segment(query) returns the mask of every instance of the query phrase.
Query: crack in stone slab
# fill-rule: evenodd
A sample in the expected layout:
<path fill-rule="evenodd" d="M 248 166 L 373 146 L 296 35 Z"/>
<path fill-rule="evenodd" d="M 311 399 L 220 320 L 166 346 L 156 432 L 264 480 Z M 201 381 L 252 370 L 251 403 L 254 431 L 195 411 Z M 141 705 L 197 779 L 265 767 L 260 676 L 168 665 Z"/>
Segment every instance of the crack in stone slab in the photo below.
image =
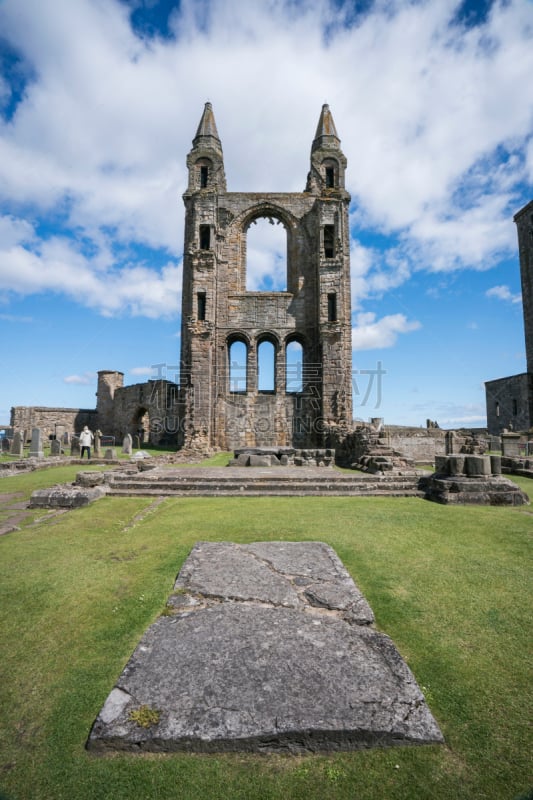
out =
<path fill-rule="evenodd" d="M 244 546 L 202 542 L 193 548 L 176 581 L 175 616 L 161 616 L 146 632 L 93 725 L 86 747 L 99 753 L 110 749 L 202 752 L 243 751 L 315 752 L 376 746 L 443 742 L 441 734 L 410 671 L 387 635 L 343 617 L 347 609 L 318 608 L 304 601 L 304 593 L 293 591 L 298 603 L 292 607 L 274 604 L 287 595 L 287 586 L 304 572 L 326 596 L 336 572 L 340 593 L 337 605 L 342 605 L 350 577 L 330 547 L 321 543 L 264 543 L 276 569 L 267 569 L 262 562 L 262 542 Z M 147 730 L 132 722 L 129 712 L 143 705 L 160 710 L 160 720 Z M 258 600 L 232 600 L 237 586 L 239 594 L 259 577 Z M 215 599 L 203 595 L 208 585 L 219 584 L 226 574 L 232 587 Z M 326 559 L 331 563 L 323 581 L 315 580 Z M 275 589 L 265 580 L 268 575 Z"/>

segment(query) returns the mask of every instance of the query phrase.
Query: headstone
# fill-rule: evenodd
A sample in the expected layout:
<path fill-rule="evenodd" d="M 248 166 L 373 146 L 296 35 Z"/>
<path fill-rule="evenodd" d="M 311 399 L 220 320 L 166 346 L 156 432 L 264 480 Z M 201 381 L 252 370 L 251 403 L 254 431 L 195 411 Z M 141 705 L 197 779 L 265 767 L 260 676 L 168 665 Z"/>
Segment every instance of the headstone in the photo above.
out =
<path fill-rule="evenodd" d="M 61 444 L 60 440 L 56 439 L 55 439 L 51 441 L 51 456 L 60 456 L 62 453 Z"/>
<path fill-rule="evenodd" d="M 501 437 L 502 445 L 502 456 L 507 457 L 514 457 L 520 455 L 520 435 L 515 433 L 502 433 Z"/>
<path fill-rule="evenodd" d="M 95 456 L 96 456 L 100 455 L 101 441 L 102 432 L 98 429 L 97 429 L 94 434 L 94 452 Z"/>
<path fill-rule="evenodd" d="M 104 458 L 107 460 L 117 460 L 117 452 L 115 448 L 109 448 L 107 449 L 106 449 Z"/>
<path fill-rule="evenodd" d="M 42 436 L 42 432 L 40 428 L 33 428 L 29 456 L 35 458 L 44 458 Z"/>
<path fill-rule="evenodd" d="M 68 445 L 70 442 L 70 435 L 68 431 L 65 431 L 63 434 L 62 438 L 63 444 Z"/>
<path fill-rule="evenodd" d="M 141 446 L 141 440 L 139 435 L 137 433 L 133 438 L 133 447 L 138 450 Z"/>
<path fill-rule="evenodd" d="M 10 440 L 6 437 L 1 438 L 2 452 L 5 453 L 9 453 L 11 448 L 11 444 Z"/>
<path fill-rule="evenodd" d="M 17 431 L 14 435 L 11 446 L 11 455 L 22 457 L 24 452 L 24 442 L 23 433 Z"/>
<path fill-rule="evenodd" d="M 122 447 L 122 450 L 123 454 L 131 455 L 132 451 L 132 437 L 129 433 L 124 436 Z"/>
<path fill-rule="evenodd" d="M 71 438 L 71 456 L 78 456 L 80 455 L 80 451 L 79 436 L 73 434 Z"/>

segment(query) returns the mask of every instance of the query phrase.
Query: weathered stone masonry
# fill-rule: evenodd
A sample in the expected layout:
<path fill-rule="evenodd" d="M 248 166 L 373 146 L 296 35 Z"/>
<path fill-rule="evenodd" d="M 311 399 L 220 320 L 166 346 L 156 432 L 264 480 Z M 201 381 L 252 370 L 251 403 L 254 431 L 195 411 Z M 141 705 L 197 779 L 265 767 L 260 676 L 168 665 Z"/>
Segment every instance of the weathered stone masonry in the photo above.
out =
<path fill-rule="evenodd" d="M 494 380 L 485 383 L 486 393 L 487 423 L 489 434 L 498 435 L 504 430 L 526 431 L 533 427 L 533 200 L 515 215 L 514 220 L 517 226 L 524 321 L 527 372 Z"/>
<path fill-rule="evenodd" d="M 311 150 L 311 168 L 304 193 L 257 193 L 227 192 L 222 149 L 210 103 L 206 104 L 188 160 L 189 182 L 184 198 L 186 210 L 182 318 L 181 383 L 185 405 L 185 445 L 194 447 L 231 449 L 254 445 L 276 445 L 315 446 L 323 443 L 326 428 L 331 425 L 347 429 L 352 425 L 350 285 L 348 207 L 350 199 L 344 181 L 346 162 L 329 108 L 324 104 Z M 246 292 L 246 239 L 249 226 L 261 217 L 284 226 L 287 236 L 287 290 L 282 292 Z M 275 355 L 275 385 L 272 392 L 258 389 L 258 349 L 264 340 L 273 344 Z M 287 346 L 298 341 L 303 351 L 302 382 L 293 392 L 287 384 Z M 230 382 L 230 349 L 235 342 L 241 342 L 246 349 L 243 383 L 236 392 Z"/>

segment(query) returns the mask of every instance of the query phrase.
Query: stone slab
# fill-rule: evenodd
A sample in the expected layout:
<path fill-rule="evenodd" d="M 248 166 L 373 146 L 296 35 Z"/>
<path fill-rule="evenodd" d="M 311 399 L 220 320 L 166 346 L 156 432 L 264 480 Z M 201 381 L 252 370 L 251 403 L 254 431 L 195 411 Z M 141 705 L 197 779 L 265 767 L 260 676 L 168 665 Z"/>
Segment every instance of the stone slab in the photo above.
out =
<path fill-rule="evenodd" d="M 31 508 L 67 508 L 72 509 L 82 507 L 106 495 L 106 488 L 101 486 L 93 487 L 78 487 L 67 485 L 59 485 L 54 487 L 36 490 L 31 495 L 29 506 Z"/>
<path fill-rule="evenodd" d="M 104 704 L 89 735 L 87 749 L 100 753 L 112 750 L 215 752 L 225 751 L 316 752 L 402 744 L 440 743 L 444 740 L 414 678 L 389 637 L 370 628 L 374 614 L 333 550 L 321 542 L 261 542 L 248 545 L 203 542 L 196 544 L 180 571 L 166 611 L 146 632 Z"/>

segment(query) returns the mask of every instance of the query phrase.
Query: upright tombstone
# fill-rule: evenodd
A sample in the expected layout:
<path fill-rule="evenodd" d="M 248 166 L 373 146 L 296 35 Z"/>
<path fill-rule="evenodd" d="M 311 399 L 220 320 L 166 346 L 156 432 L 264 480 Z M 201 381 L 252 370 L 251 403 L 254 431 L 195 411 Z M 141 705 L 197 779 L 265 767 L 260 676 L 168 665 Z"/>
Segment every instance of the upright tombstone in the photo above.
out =
<path fill-rule="evenodd" d="M 132 451 L 132 437 L 130 433 L 129 433 L 124 436 L 122 447 L 122 450 L 123 454 L 131 455 Z"/>
<path fill-rule="evenodd" d="M 141 446 L 141 440 L 139 435 L 137 433 L 133 438 L 133 447 L 138 450 Z"/>
<path fill-rule="evenodd" d="M 1 441 L 2 449 L 2 453 L 10 453 L 11 447 L 11 440 L 6 437 L 3 437 Z"/>
<path fill-rule="evenodd" d="M 102 433 L 98 428 L 95 432 L 94 437 L 94 452 L 95 456 L 99 456 L 101 453 L 101 439 Z"/>
<path fill-rule="evenodd" d="M 11 455 L 15 456 L 22 457 L 24 452 L 24 440 L 23 433 L 19 431 L 16 431 L 13 438 L 11 446 Z"/>
<path fill-rule="evenodd" d="M 68 445 L 70 442 L 70 435 L 68 431 L 64 431 L 62 438 L 63 444 Z"/>
<path fill-rule="evenodd" d="M 55 439 L 51 441 L 51 456 L 61 456 L 62 452 L 60 439 Z"/>
<path fill-rule="evenodd" d="M 42 432 L 40 428 L 33 428 L 29 456 L 35 458 L 44 458 L 42 436 Z"/>
<path fill-rule="evenodd" d="M 518 457 L 520 454 L 520 434 L 505 432 L 501 434 L 502 450 L 502 455 L 505 457 Z"/>
<path fill-rule="evenodd" d="M 71 437 L 71 450 L 70 452 L 71 456 L 79 456 L 81 451 L 80 450 L 79 436 L 78 436 L 74 434 Z"/>

